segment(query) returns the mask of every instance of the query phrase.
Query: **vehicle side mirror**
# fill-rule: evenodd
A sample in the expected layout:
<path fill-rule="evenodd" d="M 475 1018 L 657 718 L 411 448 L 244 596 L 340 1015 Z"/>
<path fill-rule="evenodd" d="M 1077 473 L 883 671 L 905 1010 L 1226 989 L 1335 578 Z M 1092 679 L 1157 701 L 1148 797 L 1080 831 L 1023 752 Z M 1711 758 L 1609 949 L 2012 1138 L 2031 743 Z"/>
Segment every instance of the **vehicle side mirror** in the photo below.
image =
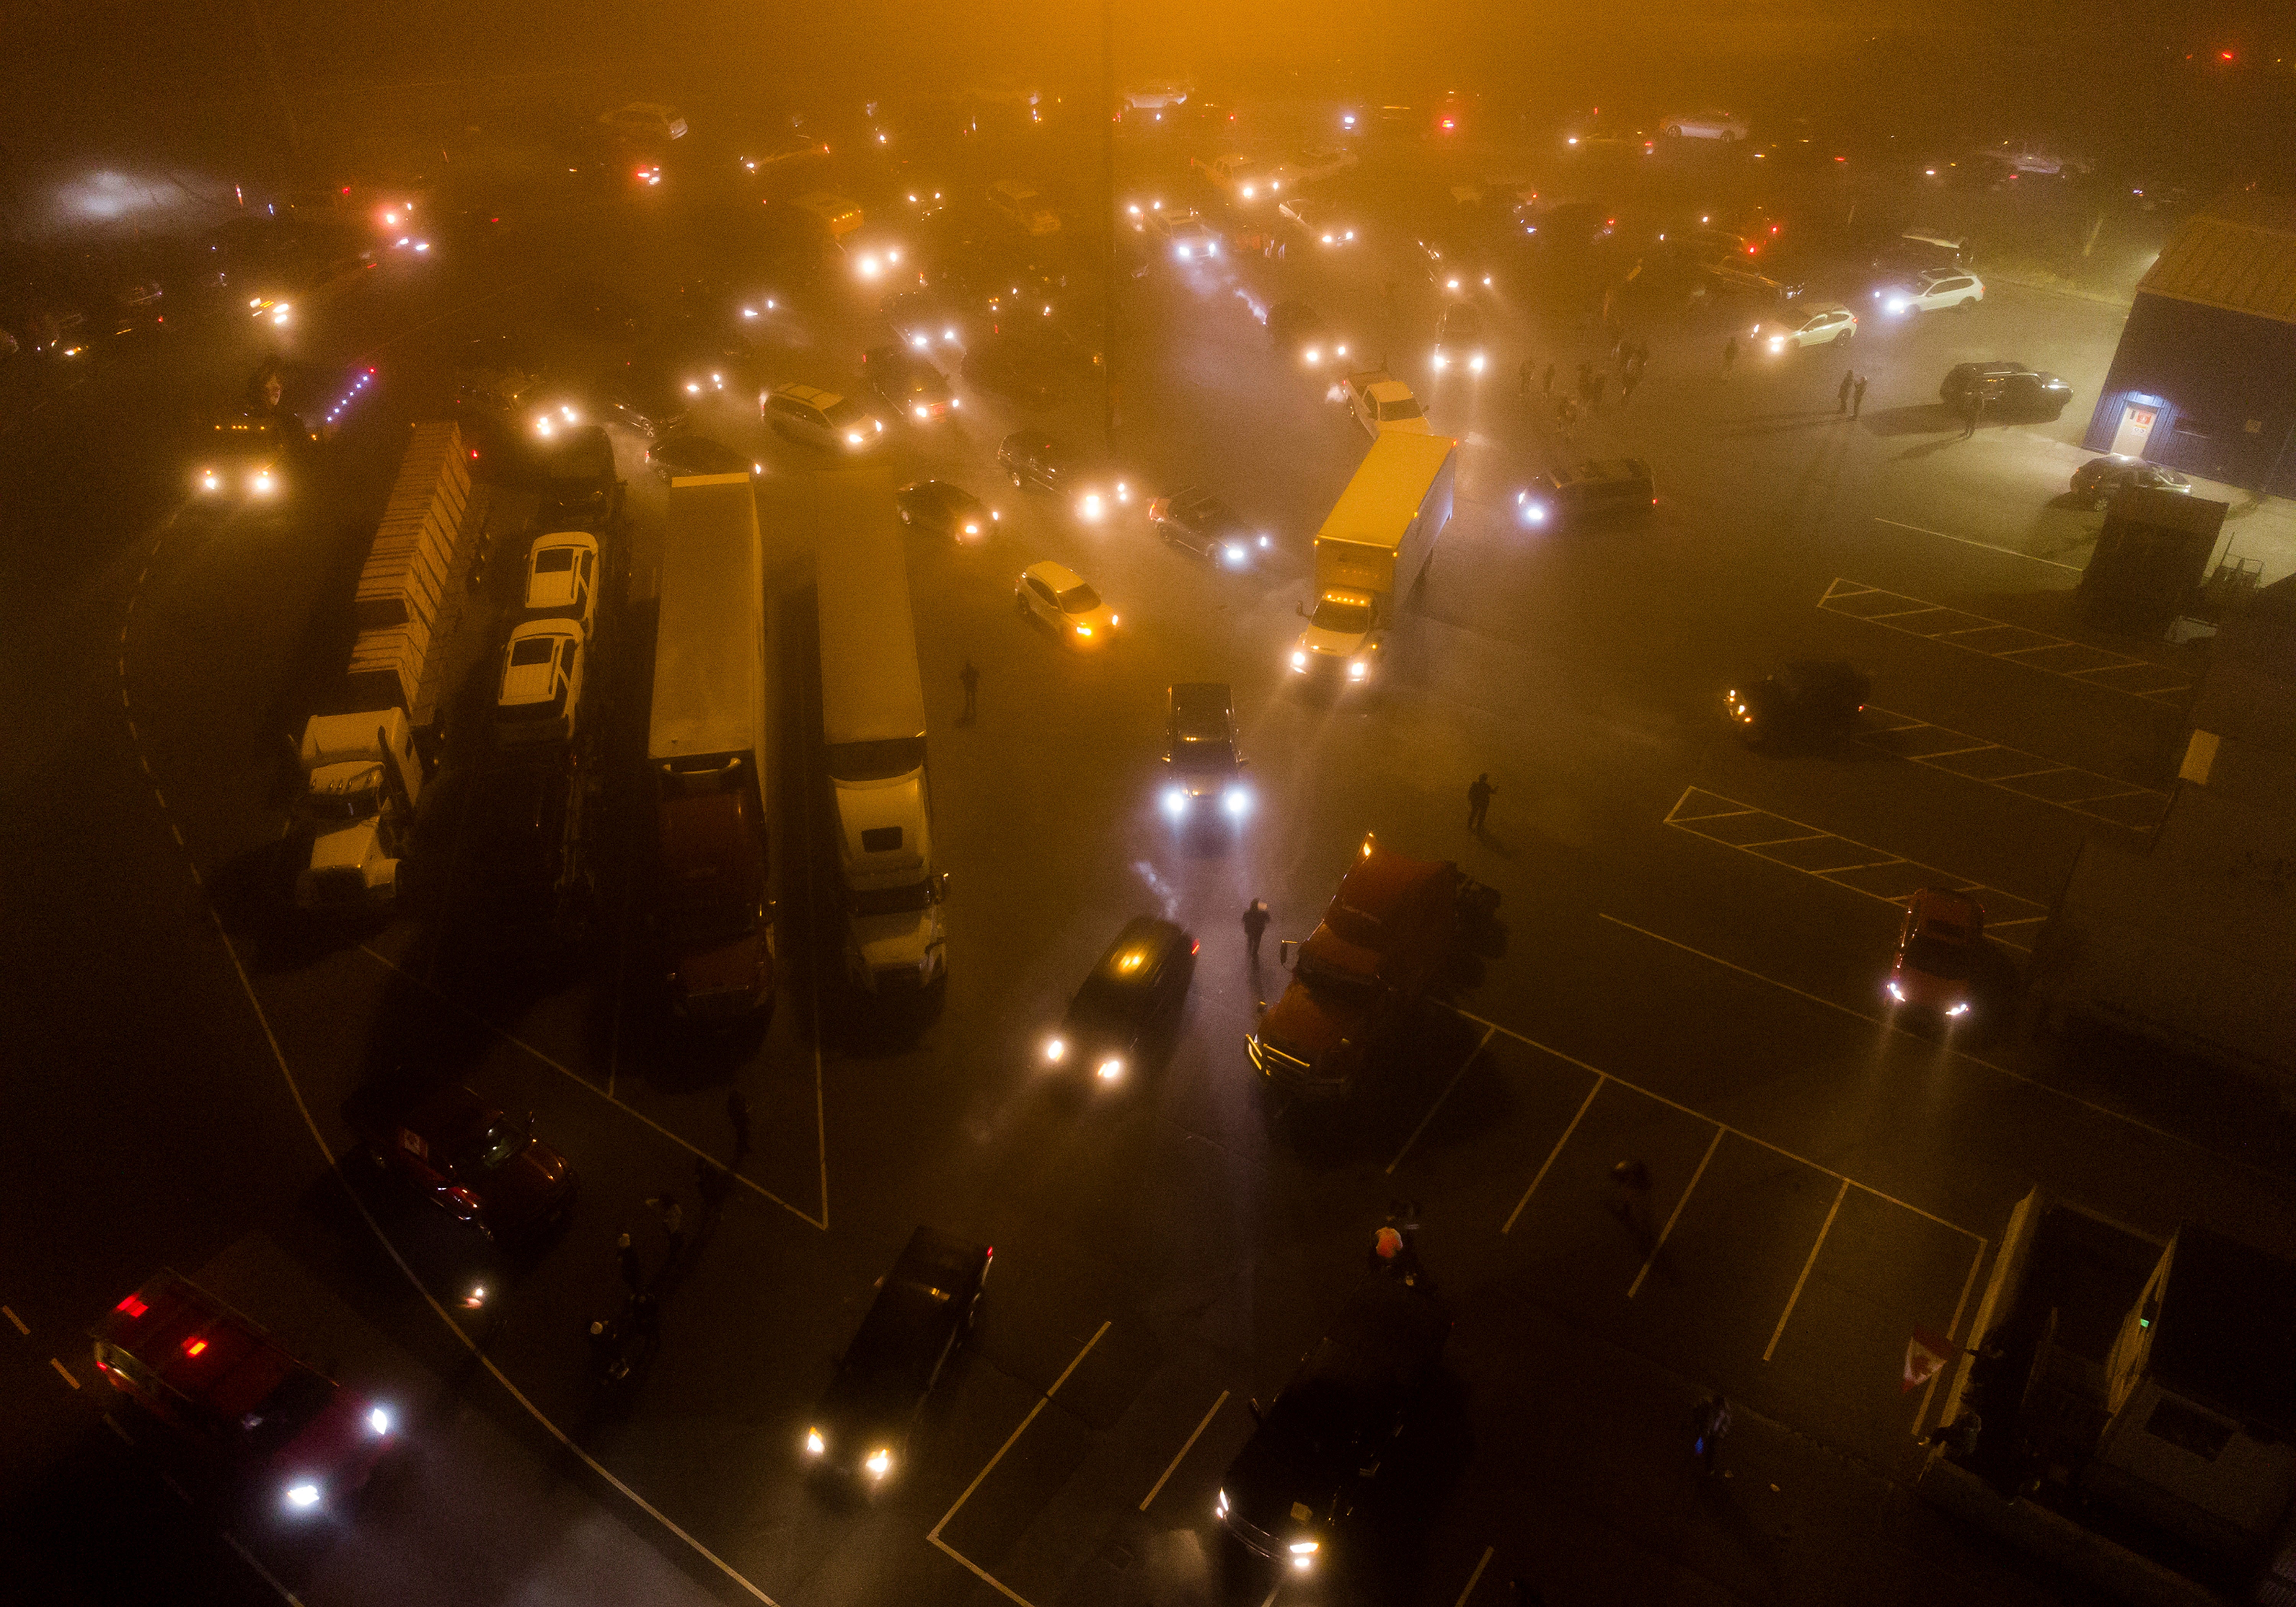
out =
<path fill-rule="evenodd" d="M 1297 940 L 1288 939 L 1279 939 L 1279 964 L 1289 968 L 1293 964 L 1295 952 L 1299 946 Z"/>

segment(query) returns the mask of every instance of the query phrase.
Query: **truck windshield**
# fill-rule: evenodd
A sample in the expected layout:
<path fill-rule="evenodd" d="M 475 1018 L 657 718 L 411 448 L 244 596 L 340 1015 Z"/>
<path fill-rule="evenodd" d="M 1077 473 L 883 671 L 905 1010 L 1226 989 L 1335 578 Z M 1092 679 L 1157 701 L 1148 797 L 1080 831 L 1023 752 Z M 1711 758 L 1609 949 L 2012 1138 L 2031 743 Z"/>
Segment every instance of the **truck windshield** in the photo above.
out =
<path fill-rule="evenodd" d="M 894 779 L 910 775 L 922 768 L 925 762 L 925 738 L 921 736 L 829 745 L 826 753 L 826 767 L 833 780 L 852 783 Z"/>
<path fill-rule="evenodd" d="M 1906 943 L 1904 959 L 1907 967 L 1943 980 L 1956 980 L 1967 979 L 1971 972 L 1971 958 L 1968 947 L 1924 933 L 1916 935 Z"/>
<path fill-rule="evenodd" d="M 932 886 L 930 879 L 896 888 L 854 890 L 849 896 L 850 911 L 854 915 L 862 916 L 908 913 L 928 908 L 933 901 Z"/>
<path fill-rule="evenodd" d="M 355 791 L 329 795 L 307 794 L 298 800 L 295 812 L 301 820 L 316 825 L 334 825 L 352 823 L 374 816 L 380 810 L 381 796 L 379 787 L 365 786 Z"/>
<path fill-rule="evenodd" d="M 1371 979 L 1328 966 L 1312 956 L 1303 948 L 1296 963 L 1295 973 L 1300 981 L 1319 991 L 1361 1002 L 1367 1002 L 1374 996 L 1374 985 Z"/>
<path fill-rule="evenodd" d="M 1372 613 L 1368 604 L 1326 596 L 1319 602 L 1312 616 L 1311 623 L 1315 627 L 1347 635 L 1361 635 L 1368 632 L 1372 626 Z"/>
<path fill-rule="evenodd" d="M 1414 419 L 1423 416 L 1422 409 L 1414 399 L 1406 398 L 1400 400 L 1383 402 L 1379 406 L 1379 417 L 1382 422 Z"/>
<path fill-rule="evenodd" d="M 257 1457 L 267 1456 L 285 1447 L 328 1403 L 335 1387 L 324 1378 L 304 1368 L 294 1366 L 258 1405 L 241 1416 L 237 1423 L 246 1452 Z"/>

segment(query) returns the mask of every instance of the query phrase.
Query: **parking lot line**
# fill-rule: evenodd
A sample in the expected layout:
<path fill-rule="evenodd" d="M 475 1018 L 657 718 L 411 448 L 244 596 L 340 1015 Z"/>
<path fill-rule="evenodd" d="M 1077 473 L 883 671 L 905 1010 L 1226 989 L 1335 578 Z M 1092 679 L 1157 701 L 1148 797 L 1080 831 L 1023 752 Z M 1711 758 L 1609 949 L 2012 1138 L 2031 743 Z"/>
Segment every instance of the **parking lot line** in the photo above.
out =
<path fill-rule="evenodd" d="M 1849 1181 L 1845 1178 L 1841 1181 L 1828 1212 L 1762 1356 L 1763 1362 L 1770 1361 L 1808 1276 L 1815 1265 L 1848 1190 Z"/>
<path fill-rule="evenodd" d="M 1944 887 L 1975 897 L 1986 910 L 1988 936 L 2009 947 L 2030 951 L 2036 930 L 2048 913 L 2043 904 L 1837 834 L 1690 785 L 1666 815 L 1663 824 L 1793 871 L 1903 908 L 1915 892 L 1923 887 Z M 1763 851 L 1793 844 L 1817 844 L 1819 849 L 1794 857 Z M 1710 823 L 1727 820 L 1745 823 L 1743 828 L 1721 829 Z"/>
<path fill-rule="evenodd" d="M 2022 552 L 2018 550 L 1881 517 L 1875 515 L 1875 521 L 1899 529 L 1916 532 L 2078 573 L 2081 572 L 2081 567 Z"/>
<path fill-rule="evenodd" d="M 1018 1426 L 929 1532 L 928 1541 L 1020 1607 L 1033 1607 L 1026 1600 L 939 1537 L 942 1531 L 1017 1442 L 1044 1408 L 1111 1326 L 1111 1321 L 1105 1319 L 1046 1390 L 1037 1398 Z"/>
<path fill-rule="evenodd" d="M 2193 683 L 2166 666 L 1843 578 L 1835 578 L 1817 603 L 1819 608 L 1983 656 L 2003 660 L 2078 683 L 2095 685 L 2145 701 L 2171 703 L 2193 690 Z M 2038 655 L 2054 655 L 2055 662 L 2038 662 Z"/>
<path fill-rule="evenodd" d="M 1229 1397 L 1229 1392 L 1224 1389 L 1168 1464 L 1139 1504 L 1137 1511 L 1145 1512 Z"/>
<path fill-rule="evenodd" d="M 1606 1074 L 1596 1071 L 1595 1081 L 1571 1119 L 1557 1140 L 1500 1230 L 1503 1234 L 1509 1233 L 1589 1108 L 1603 1086 L 1609 1079 Z"/>
<path fill-rule="evenodd" d="M 1474 1050 L 1463 1060 L 1440 1094 L 1429 1108 L 1395 1157 L 1385 1168 L 1385 1175 L 1392 1176 L 1402 1160 L 1447 1097 L 1465 1070 L 1480 1054 L 1488 1043 L 1496 1029 L 1488 1029 Z"/>
<path fill-rule="evenodd" d="M 74 1392 L 79 1390 L 82 1387 L 79 1381 L 60 1359 L 51 1357 L 50 1365 Z"/>
<path fill-rule="evenodd" d="M 1494 1554 L 1494 1547 L 1486 1546 L 1464 1587 L 1456 1600 L 1454 1607 L 1464 1607 L 1474 1590 Z"/>
<path fill-rule="evenodd" d="M 2151 830 L 2169 802 L 2169 794 L 1935 725 L 1914 716 L 1868 704 L 1862 712 L 1857 742 L 1915 764 L 2131 830 Z"/>
<path fill-rule="evenodd" d="M 1677 1198 L 1666 1223 L 1653 1242 L 1648 1256 L 1628 1291 L 1629 1300 L 1635 1297 L 1655 1263 L 1690 1197 L 1705 1171 L 1720 1143 L 1726 1129 L 1717 1123 L 1716 1131 L 1691 1178 Z"/>

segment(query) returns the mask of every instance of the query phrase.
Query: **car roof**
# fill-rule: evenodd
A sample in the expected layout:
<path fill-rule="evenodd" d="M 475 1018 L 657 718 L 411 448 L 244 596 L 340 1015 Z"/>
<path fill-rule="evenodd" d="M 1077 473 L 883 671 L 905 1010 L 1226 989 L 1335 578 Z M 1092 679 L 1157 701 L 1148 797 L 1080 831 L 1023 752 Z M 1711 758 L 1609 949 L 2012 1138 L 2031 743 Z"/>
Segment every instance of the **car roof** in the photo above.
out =
<path fill-rule="evenodd" d="M 1818 316 L 1836 314 L 1849 316 L 1849 309 L 1840 304 L 1822 304 L 1808 307 L 1807 310 L 1811 319 Z"/>
<path fill-rule="evenodd" d="M 1909 912 L 1918 927 L 1926 927 L 1929 922 L 1939 921 L 1968 928 L 1972 936 L 1982 928 L 1983 908 L 1978 901 L 1960 892 L 1925 888 L 1917 890 L 1909 900 Z"/>
<path fill-rule="evenodd" d="M 808 403 L 824 410 L 843 398 L 837 394 L 807 384 L 792 382 L 775 387 L 772 394 Z"/>
<path fill-rule="evenodd" d="M 1056 593 L 1062 593 L 1085 583 L 1080 576 L 1058 562 L 1047 561 L 1032 565 L 1023 571 L 1024 578 L 1033 578 L 1044 583 Z"/>
<path fill-rule="evenodd" d="M 1157 917 L 1143 916 L 1128 920 L 1095 963 L 1086 983 L 1126 988 L 1153 974 L 1178 945 L 1188 940 L 1186 932 L 1176 923 Z"/>

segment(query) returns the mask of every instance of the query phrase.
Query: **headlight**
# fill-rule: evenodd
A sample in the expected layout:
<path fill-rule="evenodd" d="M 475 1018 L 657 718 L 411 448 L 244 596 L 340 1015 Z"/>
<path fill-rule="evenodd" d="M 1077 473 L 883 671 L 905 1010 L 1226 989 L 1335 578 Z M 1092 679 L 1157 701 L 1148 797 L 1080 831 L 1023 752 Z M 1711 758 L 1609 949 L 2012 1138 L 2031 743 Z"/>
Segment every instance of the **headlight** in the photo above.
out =
<path fill-rule="evenodd" d="M 1521 516 L 1525 522 L 1533 523 L 1543 523 L 1546 516 L 1545 504 L 1536 502 L 1526 501 L 1521 505 Z"/>
<path fill-rule="evenodd" d="M 1348 348 L 1343 343 L 1335 347 L 1334 355 L 1339 357 L 1343 358 L 1348 356 Z"/>
<path fill-rule="evenodd" d="M 1305 349 L 1302 355 L 1305 362 L 1310 365 L 1317 365 L 1321 359 L 1320 348 L 1311 347 Z"/>
<path fill-rule="evenodd" d="M 968 522 L 963 527 L 964 535 L 978 535 L 980 528 L 977 522 Z"/>
<path fill-rule="evenodd" d="M 1905 996 L 1899 984 L 1893 980 L 1885 984 L 1885 990 L 1894 1001 L 1903 1003 Z"/>
<path fill-rule="evenodd" d="M 873 424 L 876 432 L 882 433 L 884 427 L 883 423 L 882 420 L 873 420 Z"/>
<path fill-rule="evenodd" d="M 1166 790 L 1163 800 L 1166 811 L 1177 819 L 1188 812 L 1191 799 L 1184 788 L 1176 786 Z"/>
<path fill-rule="evenodd" d="M 857 447 L 864 444 L 864 437 L 857 431 L 849 431 L 846 438 L 849 445 Z"/>
<path fill-rule="evenodd" d="M 929 411 L 926 406 L 920 405 L 913 408 L 914 415 L 920 420 L 929 417 Z"/>
<path fill-rule="evenodd" d="M 1482 354 L 1477 353 L 1470 358 L 1468 365 L 1472 373 L 1481 373 L 1485 365 L 1485 359 Z"/>
<path fill-rule="evenodd" d="M 808 1428 L 805 1439 L 805 1452 L 811 1456 L 819 1456 L 825 1453 L 825 1439 L 817 1428 Z"/>
<path fill-rule="evenodd" d="M 1229 1504 L 1223 1488 L 1218 1493 L 1216 1504 L 1216 1513 L 1222 1517 L 1226 1516 L 1229 1509 Z"/>
<path fill-rule="evenodd" d="M 881 1447 L 872 1451 L 864 1463 L 865 1469 L 874 1478 L 882 1479 L 887 1475 L 892 1466 L 892 1458 L 889 1448 Z"/>
<path fill-rule="evenodd" d="M 1176 256 L 1182 260 L 1189 259 L 1192 254 L 1190 248 L 1185 245 L 1176 247 Z"/>
<path fill-rule="evenodd" d="M 1125 1065 L 1120 1058 L 1112 1057 L 1101 1062 L 1096 1069 L 1096 1074 L 1101 1079 L 1112 1081 L 1121 1075 Z"/>
<path fill-rule="evenodd" d="M 378 1437 L 386 1437 L 392 1431 L 393 1421 L 387 1408 L 378 1406 L 372 1408 L 367 1415 L 366 1422 L 368 1429 Z"/>
<path fill-rule="evenodd" d="M 1439 351 L 1434 354 L 1432 360 L 1432 367 L 1439 373 L 1444 371 L 1447 365 L 1447 357 L 1443 353 Z"/>
<path fill-rule="evenodd" d="M 1089 520 L 1096 520 L 1102 516 L 1103 504 L 1098 493 L 1088 493 L 1079 500 L 1079 512 L 1083 517 Z"/>
<path fill-rule="evenodd" d="M 948 400 L 949 408 L 955 409 L 961 406 L 961 398 L 951 395 Z"/>
<path fill-rule="evenodd" d="M 1232 565 L 1240 565 L 1245 562 L 1247 555 L 1246 550 L 1242 545 L 1231 543 L 1226 546 L 1224 553 L 1226 561 Z"/>
<path fill-rule="evenodd" d="M 1770 349 L 1774 352 L 1782 352 L 1785 344 L 1785 338 L 1782 336 L 1772 337 L 1770 343 Z"/>
<path fill-rule="evenodd" d="M 257 495 L 268 495 L 274 488 L 275 483 L 273 475 L 267 470 L 257 473 L 251 483 L 251 488 Z"/>
<path fill-rule="evenodd" d="M 1352 662 L 1349 667 L 1349 675 L 1350 679 L 1361 680 L 1366 677 L 1368 670 L 1368 664 L 1365 660 L 1358 660 Z"/>
<path fill-rule="evenodd" d="M 1079 625 L 1074 627 L 1076 635 L 1081 637 L 1091 637 L 1094 634 L 1093 628 L 1087 626 Z"/>
<path fill-rule="evenodd" d="M 1291 1543 L 1287 1549 L 1293 1556 L 1312 1555 L 1319 1550 L 1319 1543 L 1310 1540 Z"/>
<path fill-rule="evenodd" d="M 1969 1013 L 1970 1005 L 1965 1000 L 1956 1004 L 1948 1009 L 1946 1014 L 1949 1017 L 1957 1018 Z"/>
<path fill-rule="evenodd" d="M 209 491 L 217 491 L 220 489 L 222 482 L 220 477 L 211 471 L 203 474 L 201 480 L 202 488 Z"/>
<path fill-rule="evenodd" d="M 1056 1063 L 1062 1060 L 1066 1052 L 1066 1045 L 1063 1039 L 1055 1037 L 1046 1043 L 1045 1051 L 1046 1061 Z"/>
<path fill-rule="evenodd" d="M 1295 671 L 1304 671 L 1308 664 L 1308 653 L 1303 650 L 1295 650 L 1291 658 L 1292 666 Z"/>
<path fill-rule="evenodd" d="M 1240 818 L 1249 811 L 1251 800 L 1250 791 L 1241 787 L 1231 787 L 1223 795 L 1223 807 L 1231 816 Z"/>
<path fill-rule="evenodd" d="M 320 1501 L 322 1493 L 320 1486 L 316 1481 L 303 1480 L 288 1487 L 284 1493 L 285 1503 L 291 1511 L 305 1512 L 316 1506 Z"/>

